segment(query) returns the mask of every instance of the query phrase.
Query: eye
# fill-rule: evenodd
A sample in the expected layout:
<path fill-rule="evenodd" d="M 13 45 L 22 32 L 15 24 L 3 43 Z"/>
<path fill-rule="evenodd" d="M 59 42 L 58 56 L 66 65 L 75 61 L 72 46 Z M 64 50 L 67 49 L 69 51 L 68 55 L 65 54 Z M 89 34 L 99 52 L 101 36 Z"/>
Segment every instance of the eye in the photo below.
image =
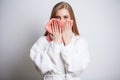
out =
<path fill-rule="evenodd" d="M 56 16 L 53 18 L 60 19 L 61 19 L 60 16 Z"/>
<path fill-rule="evenodd" d="M 64 16 L 64 19 L 70 18 L 68 16 Z"/>

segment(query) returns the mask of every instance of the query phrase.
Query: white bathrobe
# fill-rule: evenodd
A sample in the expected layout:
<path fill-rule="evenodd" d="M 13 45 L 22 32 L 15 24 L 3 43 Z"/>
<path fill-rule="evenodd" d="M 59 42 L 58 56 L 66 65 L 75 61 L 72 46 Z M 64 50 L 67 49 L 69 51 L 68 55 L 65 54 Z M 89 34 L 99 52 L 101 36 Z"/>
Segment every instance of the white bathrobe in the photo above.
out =
<path fill-rule="evenodd" d="M 47 41 L 45 36 L 40 37 L 36 43 L 35 43 L 31 49 L 30 53 L 30 57 L 35 64 L 38 68 L 40 72 L 41 72 L 43 76 L 44 74 L 44 80 L 80 80 L 80 76 L 79 76 L 82 71 L 86 68 L 90 60 L 89 59 L 88 43 L 87 42 L 84 38 L 80 36 L 76 36 L 73 34 L 71 42 L 66 46 L 65 47 L 63 43 L 60 44 L 56 44 L 52 42 L 54 41 L 49 42 Z M 77 77 L 73 76 L 76 75 L 77 75 Z"/>

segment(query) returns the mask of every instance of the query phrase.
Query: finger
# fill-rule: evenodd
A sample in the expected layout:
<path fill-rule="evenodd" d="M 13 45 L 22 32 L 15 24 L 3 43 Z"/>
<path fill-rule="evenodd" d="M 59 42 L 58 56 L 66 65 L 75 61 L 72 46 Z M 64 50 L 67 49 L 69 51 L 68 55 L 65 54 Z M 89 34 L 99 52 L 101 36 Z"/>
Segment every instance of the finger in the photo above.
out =
<path fill-rule="evenodd" d="M 68 21 L 66 21 L 66 30 L 68 30 Z"/>
<path fill-rule="evenodd" d="M 66 20 L 63 28 L 63 31 L 66 32 L 67 22 Z"/>
<path fill-rule="evenodd" d="M 58 23 L 57 21 L 56 23 L 57 29 L 60 34 L 61 32 L 60 28 L 61 30 L 61 28 Z"/>
<path fill-rule="evenodd" d="M 67 27 L 68 25 L 66 20 L 65 27 L 65 31 L 67 31 Z"/>
<path fill-rule="evenodd" d="M 51 34 L 50 33 L 50 38 L 53 39 L 53 35 Z"/>
<path fill-rule="evenodd" d="M 62 32 L 66 31 L 65 30 L 66 24 L 66 22 L 63 28 L 62 27 Z"/>
<path fill-rule="evenodd" d="M 61 35 L 62 32 L 61 27 L 59 27 L 59 31 Z"/>
<path fill-rule="evenodd" d="M 57 22 L 55 22 L 56 30 L 58 33 L 59 31 L 59 30 Z"/>
<path fill-rule="evenodd" d="M 71 29 L 70 28 L 69 21 L 67 21 L 67 30 Z"/>
<path fill-rule="evenodd" d="M 72 31 L 71 20 L 70 22 L 69 20 L 69 31 L 70 29 L 72 33 Z"/>
<path fill-rule="evenodd" d="M 67 21 L 67 30 L 69 31 L 71 29 L 70 26 L 70 21 Z"/>
<path fill-rule="evenodd" d="M 51 23 L 52 33 L 54 33 L 54 27 L 53 22 Z"/>
<path fill-rule="evenodd" d="M 64 31 L 65 25 L 64 23 L 63 27 L 61 27 L 62 33 Z"/>
<path fill-rule="evenodd" d="M 57 31 L 55 22 L 53 22 L 54 26 L 55 33 Z"/>

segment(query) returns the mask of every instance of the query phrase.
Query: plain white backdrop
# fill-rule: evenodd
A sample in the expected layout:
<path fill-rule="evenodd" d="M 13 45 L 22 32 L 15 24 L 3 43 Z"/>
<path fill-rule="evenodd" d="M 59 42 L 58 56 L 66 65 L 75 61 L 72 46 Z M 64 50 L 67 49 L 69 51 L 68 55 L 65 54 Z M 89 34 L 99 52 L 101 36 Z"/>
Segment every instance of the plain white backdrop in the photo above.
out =
<path fill-rule="evenodd" d="M 51 12 L 52 9 L 55 4 L 61 1 L 61 0 L 0 0 L 0 79 L 2 80 L 3 78 L 9 80 L 41 80 L 41 77 L 39 73 L 36 69 L 32 61 L 30 60 L 29 55 L 30 50 L 32 46 L 37 40 L 38 38 L 44 34 L 45 30 L 45 26 L 49 19 Z M 91 61 L 87 69 L 81 74 L 81 78 L 84 80 L 120 80 L 120 0 L 67 0 L 62 0 L 67 2 L 72 6 L 72 7 L 74 11 L 79 31 L 81 35 L 82 36 L 87 39 L 89 46 L 90 55 L 91 57 Z"/>

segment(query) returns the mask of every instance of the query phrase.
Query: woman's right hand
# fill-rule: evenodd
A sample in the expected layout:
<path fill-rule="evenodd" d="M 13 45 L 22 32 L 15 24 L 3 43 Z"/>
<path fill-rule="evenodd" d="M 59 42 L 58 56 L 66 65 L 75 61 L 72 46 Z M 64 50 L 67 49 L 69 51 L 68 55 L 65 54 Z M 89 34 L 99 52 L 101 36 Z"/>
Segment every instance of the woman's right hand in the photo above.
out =
<path fill-rule="evenodd" d="M 62 39 L 62 34 L 61 29 L 58 24 L 58 23 L 53 21 L 52 24 L 52 34 L 53 32 L 52 38 L 54 43 L 56 44 L 60 44 Z"/>

